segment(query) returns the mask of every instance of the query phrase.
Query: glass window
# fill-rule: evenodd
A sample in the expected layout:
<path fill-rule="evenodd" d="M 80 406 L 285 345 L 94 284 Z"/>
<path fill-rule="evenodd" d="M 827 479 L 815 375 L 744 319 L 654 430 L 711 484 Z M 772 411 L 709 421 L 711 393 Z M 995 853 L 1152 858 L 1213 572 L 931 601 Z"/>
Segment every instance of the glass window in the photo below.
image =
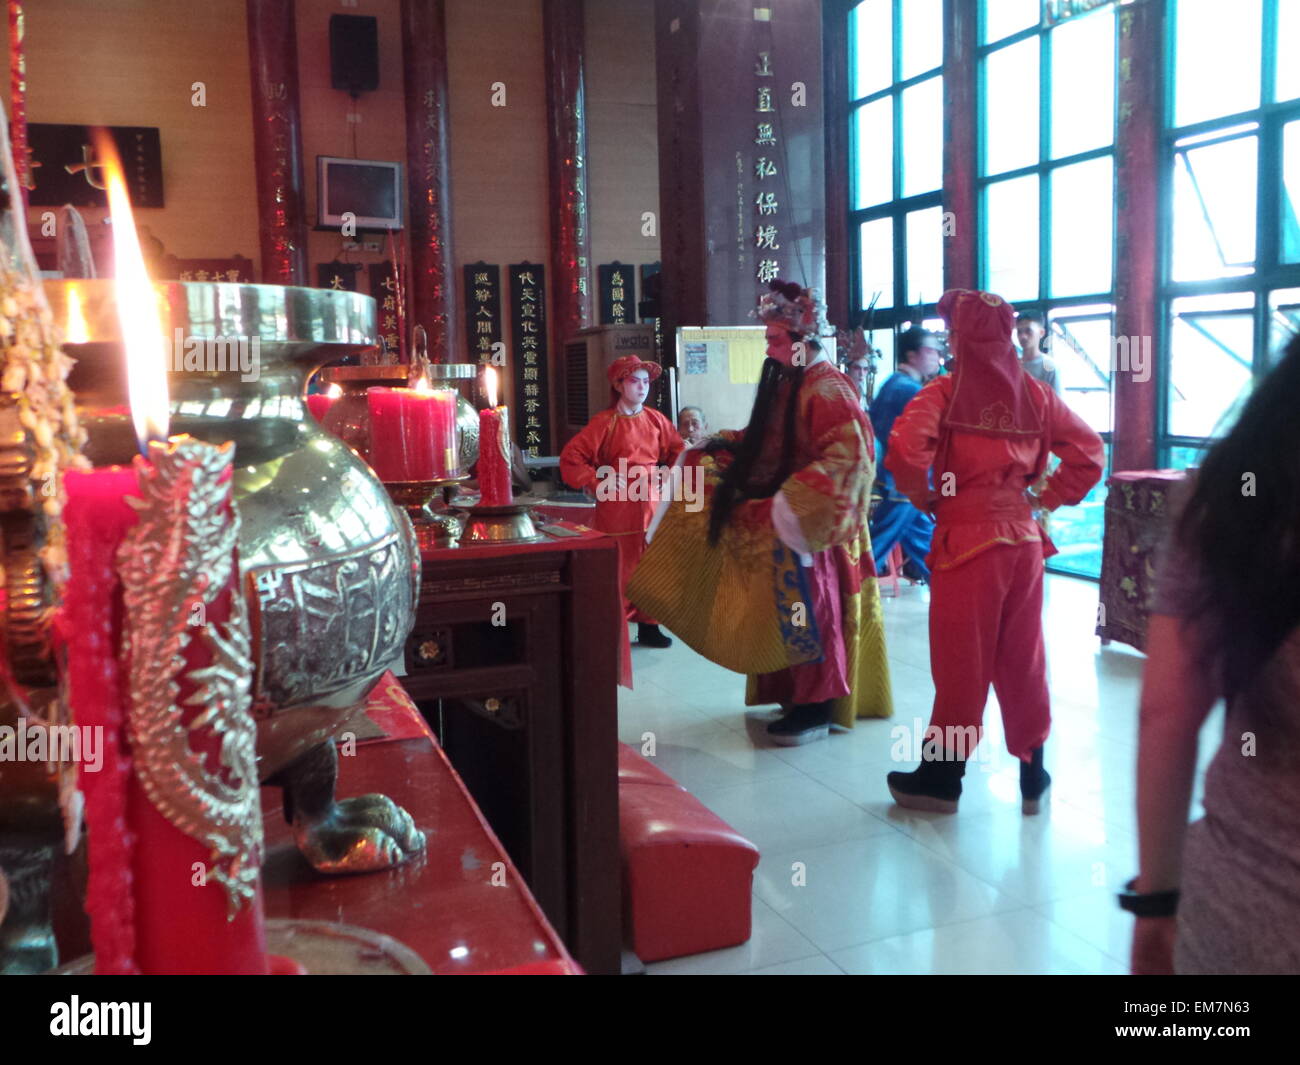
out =
<path fill-rule="evenodd" d="M 1291 263 L 1300 262 L 1300 217 L 1297 212 L 1300 207 L 1300 121 L 1289 123 L 1283 127 L 1283 186 L 1280 198 L 1280 257 L 1283 262 Z"/>
<path fill-rule="evenodd" d="M 982 43 L 992 43 L 1037 24 L 1041 17 L 1041 0 L 985 0 L 983 7 L 983 22 Z"/>
<path fill-rule="evenodd" d="M 1258 137 L 1251 136 L 1175 149 L 1174 168 L 1172 278 L 1178 282 L 1242 276 L 1252 272 L 1256 253 L 1256 214 Z"/>
<path fill-rule="evenodd" d="M 986 265 L 987 289 L 1012 302 L 1037 299 L 1039 289 L 1039 179 L 1034 174 L 989 185 L 986 192 Z"/>
<path fill-rule="evenodd" d="M 1115 122 L 1115 18 L 1113 9 L 1066 21 L 1051 31 L 1051 153 L 1053 158 L 1060 158 L 1113 144 Z"/>
<path fill-rule="evenodd" d="M 1113 326 L 1111 317 L 1079 317 L 1072 314 L 1052 317 L 1048 353 L 1055 363 L 1062 394 L 1068 405 L 1090 426 L 1099 433 L 1109 432 L 1111 428 L 1111 353 Z M 1142 356 L 1150 360 L 1150 347 Z"/>
<path fill-rule="evenodd" d="M 1262 0 L 1232 0 L 1231 5 L 1219 0 L 1176 0 L 1174 79 L 1175 85 L 1175 126 L 1182 126 L 1257 108 L 1260 103 L 1260 77 L 1262 34 Z M 1280 38 L 1280 52 L 1289 52 L 1287 38 Z M 1280 6 L 1287 7 L 1294 0 L 1287 0 Z"/>
<path fill-rule="evenodd" d="M 902 195 L 910 196 L 940 189 L 942 184 L 943 127 L 942 77 L 935 76 L 902 92 L 903 181 Z"/>
<path fill-rule="evenodd" d="M 1300 97 L 1300 66 L 1297 62 L 1291 43 L 1296 41 L 1300 30 L 1300 5 L 1293 0 L 1283 0 L 1278 4 L 1277 29 L 1275 101 L 1282 102 Z"/>
<path fill-rule="evenodd" d="M 864 0 L 850 12 L 850 39 L 853 57 L 851 94 L 853 99 L 860 99 L 888 87 L 893 82 L 892 43 L 893 0 Z"/>
<path fill-rule="evenodd" d="M 1100 158 L 1060 168 L 1052 172 L 1051 229 L 1051 289 L 1053 297 L 1065 297 L 1108 292 L 1112 286 L 1113 234 L 1113 168 L 1111 156 Z"/>
<path fill-rule="evenodd" d="M 1269 366 L 1275 364 L 1283 355 L 1286 347 L 1300 331 L 1300 289 L 1288 289 L 1271 292 L 1270 297 L 1270 335 Z"/>
<path fill-rule="evenodd" d="M 1217 435 L 1229 425 L 1238 402 L 1248 394 L 1252 379 L 1254 323 L 1252 294 L 1231 294 L 1227 296 L 1193 296 L 1173 301 L 1168 387 L 1169 433 L 1176 436 L 1209 437 Z M 1235 304 L 1239 309 L 1224 309 Z"/>
<path fill-rule="evenodd" d="M 857 179 L 855 185 L 855 207 L 864 209 L 893 199 L 893 98 L 886 97 L 859 108 L 856 115 L 856 137 L 854 159 Z"/>
<path fill-rule="evenodd" d="M 907 304 L 912 307 L 937 302 L 944 289 L 943 272 L 943 223 L 941 206 L 909 213 L 906 218 L 905 242 L 906 256 Z"/>
<path fill-rule="evenodd" d="M 943 31 L 943 0 L 907 0 L 900 6 L 902 17 L 902 28 L 901 79 L 906 80 L 939 67 L 942 63 Z"/>
<path fill-rule="evenodd" d="M 867 308 L 874 303 L 877 310 L 887 310 L 894 306 L 894 273 L 893 218 L 886 217 L 861 224 L 860 230 L 860 305 Z"/>
<path fill-rule="evenodd" d="M 985 132 L 984 173 L 990 176 L 1039 162 L 1039 41 L 1036 36 L 989 54 L 985 67 Z"/>

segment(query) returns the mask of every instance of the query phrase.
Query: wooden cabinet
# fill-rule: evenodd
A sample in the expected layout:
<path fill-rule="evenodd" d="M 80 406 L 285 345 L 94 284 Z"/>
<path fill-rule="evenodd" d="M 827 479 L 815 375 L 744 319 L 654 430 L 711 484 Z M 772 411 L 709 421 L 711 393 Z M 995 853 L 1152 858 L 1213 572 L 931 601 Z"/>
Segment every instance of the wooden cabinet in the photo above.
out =
<path fill-rule="evenodd" d="M 426 553 L 417 619 L 408 642 L 404 684 L 552 924 L 588 972 L 618 973 L 621 947 L 621 901 L 617 804 L 617 669 L 621 612 L 617 581 L 617 550 L 610 539 L 584 530 L 581 535 L 540 544 L 432 550 Z"/>

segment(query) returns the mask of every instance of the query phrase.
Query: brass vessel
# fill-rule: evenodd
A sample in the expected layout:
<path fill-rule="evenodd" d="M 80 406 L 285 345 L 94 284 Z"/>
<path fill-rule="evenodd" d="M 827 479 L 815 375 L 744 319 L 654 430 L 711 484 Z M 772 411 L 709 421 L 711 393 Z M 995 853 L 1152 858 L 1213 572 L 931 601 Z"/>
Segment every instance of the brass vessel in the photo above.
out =
<path fill-rule="evenodd" d="M 417 603 L 420 557 L 411 524 L 364 462 L 344 442 L 322 430 L 303 402 L 306 379 L 322 365 L 377 345 L 375 300 L 353 292 L 264 285 L 164 282 L 154 284 L 169 342 L 170 433 L 235 444 L 234 496 L 241 514 L 240 566 L 250 612 L 254 648 L 253 711 L 258 720 L 257 751 L 262 782 L 282 784 L 300 848 L 316 868 L 329 872 L 361 872 L 394 865 L 422 849 L 425 841 L 404 811 L 380 795 L 334 801 L 337 760 L 333 742 L 360 717 L 367 694 L 386 670 L 400 664 Z M 138 449 L 129 411 L 113 281 L 46 281 L 46 295 L 77 364 L 69 379 L 89 441 L 86 452 L 95 465 L 128 462 Z"/>

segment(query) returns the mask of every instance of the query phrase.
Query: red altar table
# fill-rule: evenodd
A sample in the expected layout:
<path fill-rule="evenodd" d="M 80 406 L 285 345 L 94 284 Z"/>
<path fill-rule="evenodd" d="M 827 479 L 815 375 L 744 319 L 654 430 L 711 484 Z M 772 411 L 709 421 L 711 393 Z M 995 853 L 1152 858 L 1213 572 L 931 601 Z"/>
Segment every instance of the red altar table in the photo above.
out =
<path fill-rule="evenodd" d="M 1118 640 L 1144 651 L 1150 602 L 1154 589 L 1158 554 L 1169 528 L 1175 491 L 1187 475 L 1181 470 L 1120 471 L 1107 480 L 1109 490 L 1105 507 L 1105 525 L 1097 634 L 1105 641 Z"/>
<path fill-rule="evenodd" d="M 557 532 L 536 543 L 426 549 L 415 624 L 407 644 L 405 686 L 555 930 L 587 973 L 616 974 L 621 970 L 622 918 L 617 769 L 617 678 L 620 642 L 628 640 L 619 596 L 617 547 L 611 538 L 543 511 L 536 516 Z"/>
<path fill-rule="evenodd" d="M 436 974 L 577 974 L 581 971 L 541 911 L 525 883 L 399 683 L 389 674 L 381 681 L 367 709 L 376 737 L 358 739 L 355 755 L 340 757 L 339 795 L 344 797 L 378 791 L 388 795 L 409 811 L 428 838 L 427 853 L 390 872 L 353 876 L 325 876 L 314 872 L 298 854 L 280 810 L 280 790 L 267 788 L 263 794 L 268 856 L 262 873 L 267 917 L 341 922 L 384 933 L 415 951 Z"/>

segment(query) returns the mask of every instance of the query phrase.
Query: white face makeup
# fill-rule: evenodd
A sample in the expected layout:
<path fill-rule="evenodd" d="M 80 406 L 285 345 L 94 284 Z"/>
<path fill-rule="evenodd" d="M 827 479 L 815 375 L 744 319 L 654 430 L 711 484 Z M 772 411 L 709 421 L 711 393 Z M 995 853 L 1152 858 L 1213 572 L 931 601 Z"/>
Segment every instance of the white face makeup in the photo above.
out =
<path fill-rule="evenodd" d="M 638 370 L 623 379 L 620 388 L 622 400 L 620 405 L 630 413 L 642 407 L 648 395 L 650 383 L 648 370 Z"/>

